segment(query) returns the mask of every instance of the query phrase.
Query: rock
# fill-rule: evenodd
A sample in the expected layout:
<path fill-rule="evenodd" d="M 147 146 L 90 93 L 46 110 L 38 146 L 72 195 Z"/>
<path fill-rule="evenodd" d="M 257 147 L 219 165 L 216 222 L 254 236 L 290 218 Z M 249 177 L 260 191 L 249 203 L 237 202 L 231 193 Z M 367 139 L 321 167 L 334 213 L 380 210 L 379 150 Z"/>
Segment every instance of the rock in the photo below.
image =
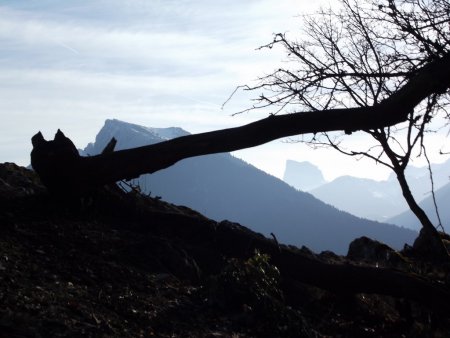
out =
<path fill-rule="evenodd" d="M 0 167 L 0 200 L 11 200 L 15 198 L 24 197 L 43 192 L 46 190 L 39 180 L 33 172 L 22 167 L 20 167 L 13 163 L 3 163 Z"/>
<path fill-rule="evenodd" d="M 385 267 L 396 267 L 408 265 L 407 264 L 406 260 L 396 251 L 387 245 L 383 243 L 371 239 L 367 237 L 363 236 L 354 240 L 350 243 L 347 258 L 357 261 L 360 260 L 378 265 Z"/>
<path fill-rule="evenodd" d="M 440 232 L 439 231 L 439 235 L 444 245 L 443 247 L 438 238 L 436 235 L 435 237 L 433 232 L 429 232 L 426 228 L 422 228 L 412 247 L 415 255 L 421 256 L 421 257 L 434 260 L 435 259 L 439 259 L 443 257 L 448 257 L 448 253 L 444 252 L 449 250 L 449 245 L 448 245 L 450 237 L 444 233 Z"/>

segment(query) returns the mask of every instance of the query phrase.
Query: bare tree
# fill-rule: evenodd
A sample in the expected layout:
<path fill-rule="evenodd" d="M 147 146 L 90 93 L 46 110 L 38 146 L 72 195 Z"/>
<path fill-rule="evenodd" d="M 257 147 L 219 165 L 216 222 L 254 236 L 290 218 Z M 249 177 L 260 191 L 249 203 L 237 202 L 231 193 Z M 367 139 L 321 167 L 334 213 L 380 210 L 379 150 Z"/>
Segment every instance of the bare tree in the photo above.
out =
<path fill-rule="evenodd" d="M 267 48 L 282 44 L 295 66 L 280 69 L 262 79 L 259 85 L 246 88 L 264 91 L 254 108 L 277 107 L 275 113 L 264 119 L 239 127 L 186 136 L 149 146 L 86 157 L 79 157 L 72 142 L 59 130 L 53 141 L 46 141 L 40 132 L 33 137 L 32 165 L 48 188 L 54 192 L 82 193 L 100 185 L 157 171 L 168 167 L 185 158 L 252 147 L 283 137 L 304 134 L 314 134 L 313 140 L 327 140 L 330 145 L 342 150 L 337 138 L 327 132 L 344 131 L 346 135 L 356 131 L 363 131 L 373 136 L 379 145 L 363 152 L 350 152 L 350 154 L 368 156 L 389 166 L 395 171 L 411 209 L 418 215 L 429 237 L 434 239 L 443 254 L 447 255 L 437 231 L 415 201 L 404 178 L 404 172 L 414 146 L 423 143 L 423 138 L 432 119 L 444 112 L 450 80 L 450 57 L 448 39 L 450 10 L 447 1 L 412 0 L 363 2 L 354 0 L 342 0 L 343 9 L 337 12 L 330 10 L 320 12 L 317 17 L 305 17 L 306 37 L 300 42 L 289 40 L 285 34 L 277 34 Z M 406 139 L 401 141 L 398 136 L 406 133 Z M 291 114 L 277 114 L 283 110 Z"/>
<path fill-rule="evenodd" d="M 302 110 L 309 111 L 324 111 L 341 108 L 345 109 L 375 107 L 387 101 L 412 79 L 416 78 L 424 67 L 436 60 L 447 58 L 450 48 L 450 3 L 445 0 L 341 0 L 341 7 L 337 9 L 323 9 L 314 15 L 304 16 L 304 30 L 300 40 L 296 40 L 283 33 L 276 34 L 272 42 L 260 48 L 271 48 L 281 45 L 287 52 L 287 63 L 272 73 L 261 78 L 257 85 L 245 86 L 245 90 L 264 91 L 249 110 L 275 107 L 276 113 Z M 403 123 L 391 126 L 361 128 L 375 140 L 374 146 L 361 150 L 347 150 L 343 144 L 346 136 L 357 130 L 349 126 L 342 134 L 316 133 L 311 139 L 302 140 L 315 146 L 327 145 L 347 155 L 367 157 L 392 169 L 396 175 L 406 202 L 423 226 L 421 238 L 432 251 L 447 256 L 445 248 L 439 238 L 439 234 L 426 214 L 419 206 L 409 188 L 405 175 L 405 170 L 415 149 L 419 156 L 424 153 L 424 135 L 434 129 L 432 122 L 439 116 L 448 120 L 445 107 L 448 103 L 447 87 L 443 86 L 423 97 L 408 109 Z"/>

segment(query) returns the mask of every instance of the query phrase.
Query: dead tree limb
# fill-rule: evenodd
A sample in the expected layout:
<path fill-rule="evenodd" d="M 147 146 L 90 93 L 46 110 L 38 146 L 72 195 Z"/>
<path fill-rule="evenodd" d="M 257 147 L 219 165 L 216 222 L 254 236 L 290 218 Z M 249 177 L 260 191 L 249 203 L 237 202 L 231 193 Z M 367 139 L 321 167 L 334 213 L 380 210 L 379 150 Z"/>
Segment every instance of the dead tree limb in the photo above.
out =
<path fill-rule="evenodd" d="M 73 144 L 62 132 L 58 131 L 54 141 L 46 141 L 40 132 L 33 137 L 33 150 L 31 154 L 31 164 L 49 189 L 56 191 L 63 187 L 66 192 L 71 189 L 75 191 L 85 191 L 93 187 L 120 180 L 137 177 L 142 174 L 151 173 L 168 167 L 185 158 L 215 153 L 228 152 L 260 145 L 279 138 L 302 134 L 344 130 L 348 133 L 359 130 L 367 130 L 391 126 L 407 120 L 409 114 L 420 102 L 433 93 L 445 93 L 450 86 L 450 54 L 429 63 L 416 72 L 404 86 L 376 106 L 304 112 L 273 116 L 239 127 L 186 136 L 148 146 L 102 154 L 90 157 L 79 157 Z"/>

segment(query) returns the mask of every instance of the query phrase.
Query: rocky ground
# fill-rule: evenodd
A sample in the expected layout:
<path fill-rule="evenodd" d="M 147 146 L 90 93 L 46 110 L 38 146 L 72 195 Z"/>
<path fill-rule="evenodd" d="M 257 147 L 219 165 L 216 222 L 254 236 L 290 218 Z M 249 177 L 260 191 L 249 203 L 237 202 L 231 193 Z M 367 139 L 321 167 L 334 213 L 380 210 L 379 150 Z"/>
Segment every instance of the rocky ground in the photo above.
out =
<path fill-rule="evenodd" d="M 228 229 L 261 238 L 243 227 L 227 221 L 216 223 L 187 208 L 172 205 L 155 198 L 143 196 L 136 190 L 126 193 L 114 186 L 83 197 L 51 196 L 33 172 L 6 162 L 0 166 L 0 337 L 339 337 L 448 337 L 450 333 L 449 314 L 405 299 L 365 294 L 335 294 L 307 284 L 289 282 L 262 249 L 245 253 L 237 257 L 223 248 L 240 243 L 226 243 L 227 237 L 219 236 L 212 241 L 205 231 Z M 381 265 L 403 270 L 448 287 L 448 266 L 423 262 L 366 239 L 355 241 L 349 257 L 341 257 L 328 252 L 317 255 L 306 249 L 289 248 L 297 254 L 334 264 Z"/>

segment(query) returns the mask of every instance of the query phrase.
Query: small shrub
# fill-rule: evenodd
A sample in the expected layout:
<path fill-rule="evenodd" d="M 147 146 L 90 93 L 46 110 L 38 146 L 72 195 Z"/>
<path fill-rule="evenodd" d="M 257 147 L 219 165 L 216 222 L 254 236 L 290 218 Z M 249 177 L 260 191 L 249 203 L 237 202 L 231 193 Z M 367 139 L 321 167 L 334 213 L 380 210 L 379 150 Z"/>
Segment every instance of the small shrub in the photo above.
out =
<path fill-rule="evenodd" d="M 282 301 L 282 293 L 279 287 L 280 274 L 277 268 L 269 263 L 269 256 L 256 251 L 254 256 L 245 261 L 234 259 L 230 259 L 228 264 L 219 276 L 220 285 L 224 294 L 226 295 L 225 299 L 228 306 L 233 308 L 245 305 L 260 308 L 261 306 L 265 307 L 269 306 L 275 300 Z"/>
<path fill-rule="evenodd" d="M 223 270 L 215 279 L 213 285 L 214 298 L 221 307 L 229 311 L 243 311 L 241 320 L 245 320 L 245 325 L 249 326 L 256 330 L 259 336 L 305 337 L 309 335 L 305 329 L 304 320 L 299 312 L 285 305 L 283 293 L 280 287 L 280 272 L 274 265 L 270 264 L 268 255 L 255 251 L 255 255 L 244 261 L 237 259 L 230 259 L 227 266 Z"/>

